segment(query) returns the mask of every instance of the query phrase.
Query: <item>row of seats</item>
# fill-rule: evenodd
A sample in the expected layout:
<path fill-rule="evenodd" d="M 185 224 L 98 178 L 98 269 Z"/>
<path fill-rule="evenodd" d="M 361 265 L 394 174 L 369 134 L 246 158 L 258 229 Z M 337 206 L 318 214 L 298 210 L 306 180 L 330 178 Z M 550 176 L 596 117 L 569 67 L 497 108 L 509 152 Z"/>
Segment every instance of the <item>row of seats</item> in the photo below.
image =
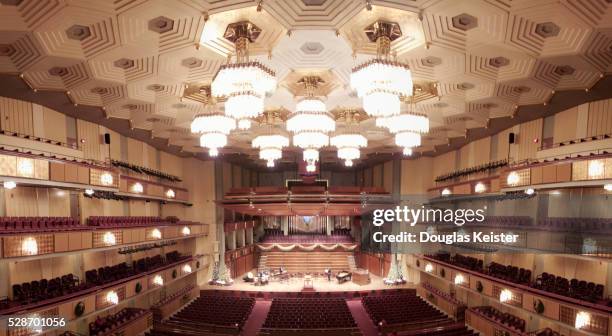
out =
<path fill-rule="evenodd" d="M 573 279 L 569 280 L 566 278 L 543 272 L 532 285 L 535 288 L 561 295 L 591 302 L 597 302 L 603 300 L 604 288 L 604 284 L 596 284 L 592 282 L 588 282 L 583 280 Z"/>
<path fill-rule="evenodd" d="M 235 327 L 240 331 L 243 327 L 255 304 L 255 299 L 251 298 L 244 298 L 225 296 L 210 296 L 204 295 L 199 297 L 174 316 L 169 320 L 180 323 L 186 323 Z"/>
<path fill-rule="evenodd" d="M 274 298 L 271 307 L 263 326 L 263 333 L 267 329 L 320 329 L 357 328 L 356 324 L 345 300 L 341 298 Z"/>
<path fill-rule="evenodd" d="M 393 326 L 395 325 L 401 328 L 402 325 L 413 324 L 418 324 L 425 325 L 429 323 L 443 324 L 450 321 L 445 315 L 414 294 L 400 294 L 398 295 L 376 296 L 370 296 L 362 298 L 363 305 L 373 322 L 380 327 Z"/>
<path fill-rule="evenodd" d="M 111 160 L 111 164 L 114 166 L 123 168 L 128 169 L 137 173 L 156 177 L 168 180 L 174 182 L 181 182 L 182 180 L 177 176 L 166 173 L 158 170 L 136 165 L 126 162 L 115 160 Z"/>
<path fill-rule="evenodd" d="M 125 308 L 116 313 L 108 315 L 104 317 L 97 316 L 95 320 L 88 325 L 89 331 L 90 336 L 96 336 L 110 334 L 111 331 L 116 329 L 137 318 L 142 316 L 146 314 L 147 310 L 135 308 Z"/>
<path fill-rule="evenodd" d="M 574 231 L 606 233 L 612 232 L 612 218 L 587 218 L 565 217 L 553 217 L 549 218 L 545 218 L 538 220 L 538 228 L 540 228 L 552 231 Z"/>
<path fill-rule="evenodd" d="M 60 231 L 68 231 L 86 229 L 80 223 L 78 219 L 67 217 L 0 217 L 0 234 L 11 234 L 20 233 L 37 232 Z"/>
<path fill-rule="evenodd" d="M 112 227 L 140 226 L 146 226 L 159 225 L 168 223 L 169 222 L 160 217 L 150 216 L 90 216 L 87 221 L 89 226 Z"/>
<path fill-rule="evenodd" d="M 510 265 L 503 265 L 495 262 L 491 262 L 488 267 L 488 274 L 494 277 L 498 278 L 515 283 L 519 284 L 528 285 L 531 283 L 531 278 L 532 274 L 531 270 L 525 269 Z"/>
<path fill-rule="evenodd" d="M 477 336 L 478 334 L 470 330 L 462 323 L 455 323 L 457 324 L 447 326 L 424 329 L 417 331 L 409 330 L 411 331 L 395 331 L 388 334 L 387 336 L 419 336 L 424 335 L 431 336 L 429 335 L 438 336 Z"/>
<path fill-rule="evenodd" d="M 34 280 L 30 282 L 25 282 L 21 284 L 15 284 L 12 286 L 13 298 L 11 304 L 16 305 L 21 305 L 33 303 L 65 295 L 85 289 L 88 286 L 81 284 L 78 277 L 72 274 L 67 274 L 60 277 L 49 279 Z"/>
<path fill-rule="evenodd" d="M 493 320 L 510 328 L 523 332 L 525 332 L 526 324 L 525 320 L 518 317 L 514 315 L 508 313 L 504 313 L 493 307 L 489 306 L 484 306 L 478 307 L 471 308 L 476 312 Z"/>
<path fill-rule="evenodd" d="M 508 165 L 508 160 L 504 159 L 505 160 L 493 161 L 476 166 L 462 169 L 447 174 L 441 175 L 436 177 L 435 182 L 442 182 L 451 180 L 462 177 L 468 176 L 474 174 L 478 174 L 491 171 Z"/>

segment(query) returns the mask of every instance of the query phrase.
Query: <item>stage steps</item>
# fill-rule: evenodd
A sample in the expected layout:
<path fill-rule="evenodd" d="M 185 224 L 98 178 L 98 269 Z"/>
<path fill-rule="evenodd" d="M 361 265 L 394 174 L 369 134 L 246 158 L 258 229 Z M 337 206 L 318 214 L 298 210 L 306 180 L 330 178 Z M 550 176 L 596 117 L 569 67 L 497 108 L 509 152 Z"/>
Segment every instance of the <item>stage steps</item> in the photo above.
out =
<path fill-rule="evenodd" d="M 349 270 L 355 270 L 357 268 L 355 258 L 353 254 L 352 254 L 347 257 L 348 260 Z"/>
<path fill-rule="evenodd" d="M 263 257 L 265 264 L 265 268 L 272 270 L 281 267 L 291 273 L 322 273 L 327 268 L 331 268 L 334 273 L 341 270 L 351 270 L 350 260 L 354 253 L 350 252 L 321 252 L 317 251 L 307 252 L 282 252 L 277 251 L 273 252 L 263 252 L 261 256 L 259 265 L 261 270 Z"/>

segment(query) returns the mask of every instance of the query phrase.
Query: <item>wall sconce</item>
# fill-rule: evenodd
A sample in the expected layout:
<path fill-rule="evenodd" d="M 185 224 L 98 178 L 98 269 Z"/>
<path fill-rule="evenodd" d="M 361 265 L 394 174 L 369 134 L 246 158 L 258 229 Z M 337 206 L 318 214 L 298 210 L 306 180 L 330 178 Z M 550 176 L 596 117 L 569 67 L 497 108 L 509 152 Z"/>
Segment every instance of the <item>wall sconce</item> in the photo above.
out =
<path fill-rule="evenodd" d="M 8 190 L 12 190 L 12 189 L 16 188 L 17 185 L 16 182 L 12 181 L 7 181 L 3 182 L 3 187 Z"/>
<path fill-rule="evenodd" d="M 105 245 L 111 246 L 116 244 L 116 238 L 113 232 L 108 231 L 110 232 L 106 232 L 103 236 L 103 241 Z"/>
<path fill-rule="evenodd" d="M 525 190 L 525 194 L 529 195 L 533 195 L 535 192 L 535 190 L 533 188 L 529 188 Z"/>
<path fill-rule="evenodd" d="M 192 269 L 190 265 L 189 264 L 185 264 L 182 269 L 183 269 L 183 272 L 188 274 L 192 272 Z"/>
<path fill-rule="evenodd" d="M 514 172 L 509 173 L 507 177 L 507 184 L 512 186 L 520 183 L 520 177 L 518 173 L 513 171 Z"/>
<path fill-rule="evenodd" d="M 153 279 L 153 284 L 159 286 L 163 286 L 164 282 L 164 281 L 161 275 L 155 275 Z"/>
<path fill-rule="evenodd" d="M 508 289 L 504 289 L 500 292 L 500 296 L 499 298 L 500 302 L 507 302 L 511 300 L 512 298 L 512 292 Z"/>
<path fill-rule="evenodd" d="M 589 161 L 588 166 L 588 177 L 592 179 L 598 178 L 602 178 L 604 174 L 604 164 L 602 161 L 598 160 L 592 160 L 594 161 Z"/>
<path fill-rule="evenodd" d="M 486 185 L 481 182 L 478 182 L 475 186 L 474 191 L 477 193 L 482 193 L 486 191 Z"/>
<path fill-rule="evenodd" d="M 191 231 L 189 227 L 188 226 L 184 226 L 186 227 L 183 227 L 181 233 L 183 234 L 181 235 L 187 236 L 191 234 Z"/>
<path fill-rule="evenodd" d="M 93 189 L 86 189 L 85 192 L 86 195 L 91 196 L 95 193 Z"/>
<path fill-rule="evenodd" d="M 463 284 L 464 280 L 464 279 L 463 275 L 459 274 L 458 273 L 455 277 L 454 281 L 455 285 L 459 285 Z"/>
<path fill-rule="evenodd" d="M 175 198 L 176 195 L 174 190 L 170 189 L 169 188 L 166 192 L 166 196 L 167 198 L 171 198 L 171 199 Z"/>
<path fill-rule="evenodd" d="M 612 192 L 612 184 L 606 184 L 603 186 L 604 190 L 605 190 L 609 192 Z"/>
<path fill-rule="evenodd" d="M 132 192 L 137 193 L 143 193 L 144 189 L 143 185 L 141 183 L 137 182 L 133 184 L 131 188 Z"/>
<path fill-rule="evenodd" d="M 32 237 L 26 237 L 22 242 L 22 253 L 25 255 L 34 255 L 38 254 L 38 248 L 36 239 Z"/>
<path fill-rule="evenodd" d="M 151 231 L 151 237 L 157 239 L 161 239 L 162 237 L 161 231 L 158 229 L 156 228 Z"/>
<path fill-rule="evenodd" d="M 33 159 L 19 158 L 17 164 L 17 172 L 19 176 L 29 177 L 33 177 L 34 173 L 34 168 Z"/>
<path fill-rule="evenodd" d="M 581 329 L 590 324 L 591 318 L 590 314 L 584 311 L 581 311 L 576 314 L 575 323 L 575 328 L 577 329 Z"/>
<path fill-rule="evenodd" d="M 441 193 L 442 196 L 448 196 L 452 194 L 451 190 L 447 188 L 444 188 Z"/>
<path fill-rule="evenodd" d="M 108 304 L 114 305 L 118 304 L 119 300 L 118 294 L 114 291 L 109 291 L 106 295 L 106 300 Z"/>
<path fill-rule="evenodd" d="M 114 184 L 113 183 L 113 177 L 111 173 L 105 172 L 100 177 L 100 182 L 101 184 L 106 186 Z"/>
<path fill-rule="evenodd" d="M 427 265 L 426 263 L 425 270 L 427 273 L 431 273 L 433 272 L 433 268 L 432 264 L 428 263 Z"/>

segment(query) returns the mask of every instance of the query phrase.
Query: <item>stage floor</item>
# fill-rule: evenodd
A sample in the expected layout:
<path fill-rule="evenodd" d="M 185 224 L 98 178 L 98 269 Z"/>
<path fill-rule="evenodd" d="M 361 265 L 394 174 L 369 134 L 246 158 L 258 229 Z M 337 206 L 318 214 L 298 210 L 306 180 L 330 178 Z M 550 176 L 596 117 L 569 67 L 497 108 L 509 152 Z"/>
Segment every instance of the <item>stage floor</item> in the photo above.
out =
<path fill-rule="evenodd" d="M 359 285 L 350 281 L 339 284 L 334 275 L 329 282 L 326 278 L 319 277 L 312 279 L 313 283 L 314 291 L 320 292 L 347 291 L 360 291 L 386 289 L 405 288 L 415 288 L 414 283 L 407 283 L 403 285 L 397 285 L 391 286 L 383 284 L 383 278 L 370 274 L 371 283 L 364 285 Z M 264 292 L 299 292 L 303 290 L 304 286 L 304 278 L 290 278 L 289 280 L 281 282 L 274 280 L 270 281 L 268 285 L 260 286 L 256 286 L 252 283 L 247 283 L 242 280 L 244 275 L 234 279 L 234 284 L 230 286 L 212 286 L 207 284 L 201 287 L 201 289 L 230 290 Z"/>

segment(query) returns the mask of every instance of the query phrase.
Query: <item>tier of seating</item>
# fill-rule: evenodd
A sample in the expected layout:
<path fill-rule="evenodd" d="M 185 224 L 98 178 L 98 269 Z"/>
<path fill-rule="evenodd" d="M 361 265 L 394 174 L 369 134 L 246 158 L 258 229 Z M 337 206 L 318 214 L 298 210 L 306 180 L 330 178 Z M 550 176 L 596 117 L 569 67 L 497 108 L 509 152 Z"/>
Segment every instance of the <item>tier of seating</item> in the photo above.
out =
<path fill-rule="evenodd" d="M 431 336 L 429 335 L 438 336 L 476 336 L 479 334 L 470 330 L 462 323 L 457 323 L 455 324 L 446 326 L 429 328 L 416 331 L 406 331 L 392 332 L 386 335 L 389 336 L 419 336 L 423 335 Z"/>
<path fill-rule="evenodd" d="M 63 161 L 69 163 L 78 163 L 101 168 L 106 169 L 110 169 L 110 166 L 102 162 L 96 161 L 91 159 L 87 159 L 75 158 L 67 156 L 63 156 L 59 154 L 50 153 L 33 151 L 33 150 L 12 147 L 6 146 L 0 146 L 0 154 L 5 154 L 15 156 L 27 157 L 37 159 L 51 159 L 54 161 Z M 54 145 L 60 145 L 60 142 L 55 142 Z"/>
<path fill-rule="evenodd" d="M 68 231 L 85 229 L 87 228 L 81 225 L 78 219 L 67 217 L 0 217 L 0 234 L 12 234 L 21 233 L 38 232 L 61 231 Z"/>
<path fill-rule="evenodd" d="M 112 227 L 120 227 L 143 226 L 152 226 L 166 224 L 169 222 L 160 217 L 148 216 L 92 216 L 88 218 L 87 222 L 89 226 Z"/>
<path fill-rule="evenodd" d="M 544 272 L 540 275 L 532 285 L 535 288 L 561 295 L 591 302 L 597 302 L 603 300 L 604 289 L 604 285 L 576 279 L 567 280 L 569 279 Z"/>
<path fill-rule="evenodd" d="M 89 323 L 89 332 L 90 336 L 111 335 L 111 332 L 131 321 L 145 314 L 147 310 L 135 308 L 125 308 L 116 313 L 108 315 L 104 317 L 97 316 L 95 321 Z"/>
<path fill-rule="evenodd" d="M 91 195 L 84 193 L 84 197 L 91 198 L 109 200 L 114 200 L 118 201 L 129 200 L 130 198 L 126 196 L 122 196 L 115 193 L 116 192 L 108 191 L 103 191 L 97 190 Z"/>
<path fill-rule="evenodd" d="M 518 317 L 514 315 L 508 313 L 504 313 L 491 306 L 483 306 L 479 307 L 474 307 L 470 309 L 479 314 L 487 317 L 493 320 L 497 323 L 502 324 L 510 328 L 521 332 L 525 332 L 526 324 L 525 320 Z"/>
<path fill-rule="evenodd" d="M 206 335 L 212 332 L 238 334 L 244 325 L 255 304 L 255 299 L 251 298 L 224 296 L 214 296 L 202 295 L 193 301 L 172 317 L 160 324 L 158 324 L 149 332 L 145 335 L 153 336 L 172 335 L 184 335 L 189 334 Z"/>
<path fill-rule="evenodd" d="M 505 158 L 504 160 L 494 161 L 483 164 L 480 165 L 459 170 L 447 174 L 441 175 L 436 177 L 435 182 L 442 182 L 451 180 L 462 177 L 468 176 L 473 174 L 477 174 L 491 171 L 508 165 L 508 162 Z"/>
<path fill-rule="evenodd" d="M 135 165 L 130 163 L 117 160 L 111 160 L 111 164 L 116 167 L 124 168 L 130 170 L 139 174 L 143 174 L 160 178 L 170 181 L 175 182 L 181 182 L 182 180 L 177 176 L 173 175 L 154 169 L 142 166 Z"/>
<path fill-rule="evenodd" d="M 612 218 L 587 218 L 565 217 L 553 217 L 549 218 L 545 218 L 538 220 L 538 228 L 540 228 L 552 231 L 568 231 L 608 233 L 612 232 Z"/>
<path fill-rule="evenodd" d="M 612 301 L 604 299 L 604 285 L 577 279 L 573 279 L 569 280 L 565 278 L 551 274 L 543 273 L 533 281 L 531 270 L 510 265 L 504 265 L 494 262 L 491 263 L 483 269 L 479 268 L 481 261 L 472 257 L 468 257 L 459 255 L 452 256 L 447 253 L 437 253 L 428 257 L 477 272 L 489 275 L 493 277 L 521 285 L 529 286 L 538 289 L 564 296 L 594 303 L 609 305 Z"/>
<path fill-rule="evenodd" d="M 87 288 L 87 284 L 81 284 L 78 277 L 72 274 L 67 274 L 60 277 L 56 277 L 52 279 L 48 279 L 34 280 L 30 282 L 25 282 L 21 284 L 14 284 L 12 287 L 13 300 L 12 301 L 13 304 L 21 305 L 38 302 L 76 292 Z"/>
<path fill-rule="evenodd" d="M 390 328 L 397 330 L 419 329 L 434 326 L 442 326 L 450 324 L 452 320 L 442 313 L 431 306 L 413 293 L 406 293 L 402 294 L 381 296 L 370 296 L 362 298 L 363 305 L 373 322 L 380 328 L 384 330 Z"/>
<path fill-rule="evenodd" d="M 274 329 L 348 329 L 357 328 L 356 324 L 345 300 L 341 298 L 277 298 L 272 300 L 272 305 L 262 328 L 262 332 L 274 335 Z M 350 331 L 345 334 L 350 336 Z"/>

